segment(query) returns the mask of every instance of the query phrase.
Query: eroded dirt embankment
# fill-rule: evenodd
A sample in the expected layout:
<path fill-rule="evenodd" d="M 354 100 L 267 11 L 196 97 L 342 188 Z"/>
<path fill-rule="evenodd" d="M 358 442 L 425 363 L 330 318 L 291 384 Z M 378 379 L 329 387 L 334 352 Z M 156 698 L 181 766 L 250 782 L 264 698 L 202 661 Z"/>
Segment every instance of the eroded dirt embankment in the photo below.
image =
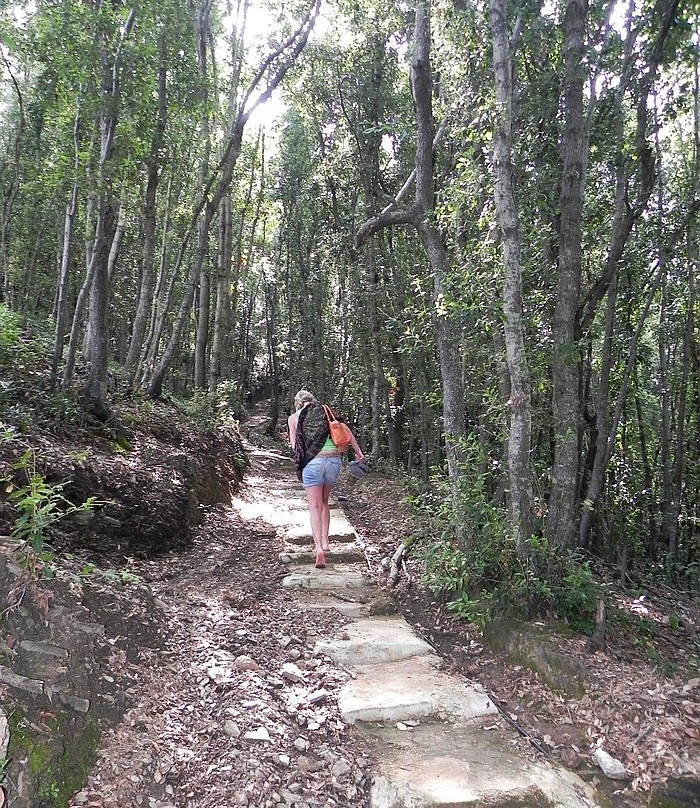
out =
<path fill-rule="evenodd" d="M 127 709 L 144 660 L 163 649 L 168 622 L 145 579 L 134 570 L 139 559 L 157 559 L 192 547 L 210 508 L 229 503 L 241 480 L 246 457 L 239 437 L 233 429 L 200 430 L 171 407 L 163 404 L 123 410 L 118 420 L 106 425 L 94 423 L 58 433 L 7 430 L 0 446 L 0 472 L 5 496 L 0 503 L 0 755 L 8 754 L 4 770 L 4 788 L 8 804 L 14 808 L 50 808 L 67 805 L 73 793 L 81 788 L 92 766 L 103 730 L 116 723 Z M 25 554 L 13 535 L 21 514 L 44 537 L 39 556 Z M 55 520 L 72 503 L 81 503 L 94 496 L 98 505 Z"/>

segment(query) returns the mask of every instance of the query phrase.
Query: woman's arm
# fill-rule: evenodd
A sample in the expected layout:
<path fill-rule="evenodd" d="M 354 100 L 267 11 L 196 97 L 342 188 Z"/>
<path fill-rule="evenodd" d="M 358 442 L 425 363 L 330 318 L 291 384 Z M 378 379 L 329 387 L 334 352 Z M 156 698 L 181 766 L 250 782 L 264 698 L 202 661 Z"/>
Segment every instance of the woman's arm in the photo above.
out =
<path fill-rule="evenodd" d="M 298 416 L 294 413 L 288 417 L 288 435 L 292 451 L 294 452 L 295 448 L 296 440 L 296 433 L 298 420 Z"/>
<path fill-rule="evenodd" d="M 348 427 L 351 437 L 351 444 L 353 449 L 355 453 L 355 459 L 360 462 L 364 461 L 364 456 L 362 451 L 351 429 Z"/>

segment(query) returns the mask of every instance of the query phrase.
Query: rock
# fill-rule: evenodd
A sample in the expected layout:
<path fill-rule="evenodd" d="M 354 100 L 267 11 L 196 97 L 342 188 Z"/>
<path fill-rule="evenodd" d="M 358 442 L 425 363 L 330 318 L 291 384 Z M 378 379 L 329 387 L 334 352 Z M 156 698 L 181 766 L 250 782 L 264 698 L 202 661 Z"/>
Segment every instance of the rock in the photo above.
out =
<path fill-rule="evenodd" d="M 317 760 L 313 760 L 305 756 L 300 756 L 297 762 L 299 770 L 305 773 L 312 773 L 321 770 L 324 766 L 323 761 Z"/>
<path fill-rule="evenodd" d="M 649 808 L 696 808 L 700 803 L 700 782 L 693 779 L 670 778 L 664 785 L 653 791 L 649 804 Z"/>
<path fill-rule="evenodd" d="M 322 688 L 310 694 L 309 699 L 309 704 L 319 704 L 326 700 L 329 694 L 325 688 Z"/>
<path fill-rule="evenodd" d="M 246 655 L 239 655 L 234 662 L 234 669 L 241 671 L 256 671 L 260 669 L 260 666 L 250 657 Z"/>
<path fill-rule="evenodd" d="M 287 662 L 282 665 L 281 674 L 283 678 L 294 683 L 299 683 L 303 681 L 303 673 L 298 666 L 291 662 Z"/>
<path fill-rule="evenodd" d="M 395 614 L 397 611 L 397 606 L 393 599 L 385 595 L 380 595 L 374 598 L 373 598 L 369 605 L 369 616 L 385 616 Z"/>
<path fill-rule="evenodd" d="M 624 766 L 621 762 L 608 754 L 600 748 L 595 751 L 593 756 L 595 761 L 601 769 L 607 778 L 617 780 L 624 779 L 628 776 Z"/>
<path fill-rule="evenodd" d="M 302 752 L 307 751 L 310 745 L 309 741 L 301 737 L 299 737 L 294 740 L 293 745 L 298 751 Z"/>
<path fill-rule="evenodd" d="M 265 727 L 260 727 L 256 729 L 246 732 L 243 737 L 247 740 L 260 741 L 272 741 L 268 731 Z"/>
<path fill-rule="evenodd" d="M 351 767 L 347 760 L 341 758 L 334 764 L 331 770 L 332 775 L 337 778 L 342 777 L 347 774 L 351 771 Z"/>
<path fill-rule="evenodd" d="M 551 627 L 541 627 L 513 619 L 502 618 L 491 621 L 484 630 L 484 640 L 495 651 L 507 654 L 513 661 L 539 673 L 545 682 L 556 690 L 579 698 L 584 695 L 584 666 L 578 659 L 564 653 L 558 648 L 558 634 L 566 635 L 565 628 L 558 631 Z"/>

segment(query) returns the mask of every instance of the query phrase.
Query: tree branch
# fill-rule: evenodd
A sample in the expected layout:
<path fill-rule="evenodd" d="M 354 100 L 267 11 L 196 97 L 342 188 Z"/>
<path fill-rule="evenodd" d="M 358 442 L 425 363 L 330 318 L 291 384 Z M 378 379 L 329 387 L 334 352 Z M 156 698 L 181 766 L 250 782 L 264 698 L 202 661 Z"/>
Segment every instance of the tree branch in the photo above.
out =
<path fill-rule="evenodd" d="M 418 207 L 415 203 L 407 208 L 384 211 L 375 217 L 365 222 L 358 230 L 355 237 L 355 246 L 359 247 L 373 234 L 381 229 L 397 225 L 412 224 L 417 227 L 420 216 Z"/>
<path fill-rule="evenodd" d="M 289 69 L 304 48 L 317 17 L 320 9 L 321 0 L 315 0 L 295 32 L 264 60 L 250 84 L 241 105 L 240 119 L 244 124 L 248 120 L 253 111 L 268 100 L 274 91 L 281 82 Z M 262 80 L 276 61 L 286 55 L 282 64 L 278 65 L 265 90 L 248 106 L 248 102 Z M 294 45 L 289 55 L 285 52 Z"/>

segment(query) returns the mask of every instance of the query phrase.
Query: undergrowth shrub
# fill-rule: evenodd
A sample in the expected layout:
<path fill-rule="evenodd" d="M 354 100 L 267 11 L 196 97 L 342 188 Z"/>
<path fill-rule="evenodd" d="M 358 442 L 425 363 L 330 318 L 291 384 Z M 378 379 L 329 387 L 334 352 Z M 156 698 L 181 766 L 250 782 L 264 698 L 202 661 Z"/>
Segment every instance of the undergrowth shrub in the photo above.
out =
<path fill-rule="evenodd" d="M 11 310 L 6 304 L 0 302 L 0 368 L 22 371 L 39 368 L 43 371 L 46 357 L 50 355 L 52 340 L 51 325 L 50 321 L 36 319 Z"/>
<path fill-rule="evenodd" d="M 4 303 L 0 303 L 0 366 L 6 367 L 10 363 L 13 354 L 20 342 L 21 330 L 21 318 L 19 314 L 11 311 Z"/>
<path fill-rule="evenodd" d="M 593 574 L 588 562 L 575 554 L 551 547 L 545 538 L 533 535 L 527 542 L 527 552 L 525 558 L 519 558 L 508 534 L 505 510 L 493 502 L 485 483 L 485 460 L 476 439 L 467 439 L 463 447 L 465 462 L 457 486 L 451 491 L 445 479 L 433 478 L 433 490 L 438 496 L 414 496 L 410 501 L 443 528 L 439 539 L 424 537 L 419 543 L 425 567 L 423 584 L 444 602 L 448 611 L 469 621 L 483 624 L 499 613 L 529 618 L 548 615 L 561 617 L 580 630 L 592 629 L 597 592 Z"/>

